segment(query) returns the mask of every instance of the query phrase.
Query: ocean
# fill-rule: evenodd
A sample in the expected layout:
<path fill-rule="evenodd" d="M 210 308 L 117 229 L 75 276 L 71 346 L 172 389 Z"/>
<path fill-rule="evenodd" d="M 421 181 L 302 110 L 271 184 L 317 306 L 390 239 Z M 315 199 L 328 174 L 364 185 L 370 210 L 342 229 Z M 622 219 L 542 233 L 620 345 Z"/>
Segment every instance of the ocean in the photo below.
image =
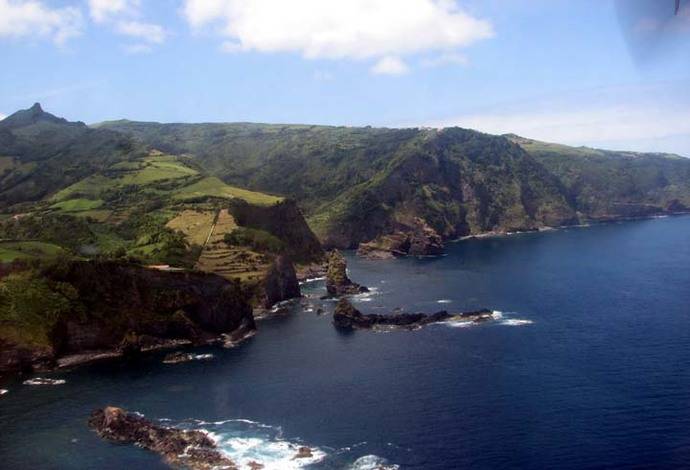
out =
<path fill-rule="evenodd" d="M 65 380 L 65 384 L 29 386 L 14 378 L 0 385 L 9 391 L 0 397 L 0 468 L 77 469 L 166 469 L 159 456 L 130 445 L 116 445 L 99 439 L 85 424 L 92 409 L 114 404 L 170 425 L 206 430 L 238 464 L 256 460 L 270 468 L 371 469 L 381 465 L 404 469 L 509 468 L 674 468 L 690 466 L 690 217 L 684 216 L 599 225 L 450 243 L 444 257 L 368 261 L 347 253 L 351 278 L 372 290 L 352 300 L 363 313 L 386 313 L 398 308 L 411 312 L 463 311 L 486 307 L 495 311 L 493 320 L 482 324 L 436 324 L 417 331 L 337 331 L 331 323 L 334 302 L 318 299 L 325 292 L 322 280 L 303 285 L 307 297 L 291 306 L 288 314 L 258 322 L 258 335 L 234 349 L 200 348 L 196 352 L 214 357 L 180 364 L 162 364 L 163 353 L 151 355 L 134 364 L 107 362 L 39 376 Z M 315 449 L 308 461 L 291 459 L 300 445 Z"/>

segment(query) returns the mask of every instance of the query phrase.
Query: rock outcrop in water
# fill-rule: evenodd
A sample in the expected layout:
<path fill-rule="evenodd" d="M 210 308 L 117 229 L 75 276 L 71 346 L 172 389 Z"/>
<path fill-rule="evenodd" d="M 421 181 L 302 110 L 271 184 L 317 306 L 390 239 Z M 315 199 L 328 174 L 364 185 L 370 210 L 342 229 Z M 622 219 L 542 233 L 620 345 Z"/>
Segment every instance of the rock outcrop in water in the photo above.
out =
<path fill-rule="evenodd" d="M 166 463 L 176 468 L 182 467 L 194 470 L 206 470 L 217 469 L 234 470 L 238 468 L 233 461 L 222 454 L 217 448 L 215 443 L 203 432 L 196 430 L 184 430 L 157 425 L 139 415 L 128 413 L 124 410 L 116 407 L 108 407 L 94 411 L 87 423 L 101 438 L 120 443 L 132 444 L 157 453 L 161 455 Z"/>
<path fill-rule="evenodd" d="M 370 314 L 364 314 L 359 311 L 346 299 L 340 299 L 334 311 L 333 322 L 336 327 L 344 329 L 416 329 L 430 324 L 449 321 L 468 322 L 481 322 L 491 320 L 493 311 L 487 309 L 453 314 L 443 311 L 430 314 L 422 313 L 393 313 L 388 315 Z"/>
<path fill-rule="evenodd" d="M 328 265 L 326 277 L 326 288 L 329 295 L 334 297 L 338 296 L 355 294 L 369 292 L 367 288 L 351 281 L 347 274 L 347 262 L 341 253 L 337 250 L 333 250 L 329 255 L 328 260 Z"/>

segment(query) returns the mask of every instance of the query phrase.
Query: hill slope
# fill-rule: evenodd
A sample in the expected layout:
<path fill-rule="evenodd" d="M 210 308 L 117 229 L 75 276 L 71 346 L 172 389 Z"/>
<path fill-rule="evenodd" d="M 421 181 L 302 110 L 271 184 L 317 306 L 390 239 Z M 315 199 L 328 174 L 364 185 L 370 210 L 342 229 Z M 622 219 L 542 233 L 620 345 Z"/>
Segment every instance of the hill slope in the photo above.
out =
<path fill-rule="evenodd" d="M 574 212 L 567 202 L 561 183 L 518 146 L 504 138 L 461 129 L 434 130 L 418 129 L 389 129 L 247 124 L 166 124 L 117 121 L 102 124 L 98 127 L 126 133 L 141 142 L 172 152 L 189 155 L 201 167 L 229 182 L 260 190 L 271 190 L 297 199 L 307 212 L 310 225 L 328 246 L 355 247 L 360 243 L 398 230 L 411 231 L 420 226 L 431 229 L 445 239 L 485 231 L 536 228 L 540 226 L 567 223 L 575 218 Z"/>
<path fill-rule="evenodd" d="M 542 142 L 509 134 L 511 140 L 518 144 L 562 181 L 573 206 L 588 218 L 601 219 L 650 215 L 668 210 L 686 210 L 690 205 L 690 159 L 669 154 L 611 151 L 580 147 L 574 147 Z"/>
<path fill-rule="evenodd" d="M 104 129 L 93 129 L 80 122 L 72 123 L 43 111 L 38 103 L 29 109 L 20 111 L 0 121 L 0 210 L 17 203 L 29 201 L 36 201 L 92 173 L 106 168 L 115 162 L 123 160 L 128 156 L 143 153 L 143 148 L 122 134 Z"/>

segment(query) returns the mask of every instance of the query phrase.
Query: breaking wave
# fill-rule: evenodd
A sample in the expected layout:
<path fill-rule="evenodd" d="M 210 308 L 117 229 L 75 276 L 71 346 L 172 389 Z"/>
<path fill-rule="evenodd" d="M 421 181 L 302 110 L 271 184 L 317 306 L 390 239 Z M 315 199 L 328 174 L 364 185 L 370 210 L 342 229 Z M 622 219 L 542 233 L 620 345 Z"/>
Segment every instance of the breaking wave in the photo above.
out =
<path fill-rule="evenodd" d="M 306 445 L 298 440 L 287 440 L 283 437 L 282 428 L 267 425 L 246 419 L 234 419 L 222 421 L 210 422 L 193 420 L 182 423 L 180 427 L 198 429 L 206 433 L 216 444 L 219 450 L 225 454 L 242 468 L 247 468 L 252 462 L 261 464 L 265 470 L 292 469 L 298 469 L 321 461 L 328 455 L 324 451 L 316 447 Z"/>
<path fill-rule="evenodd" d="M 57 379 L 43 378 L 38 377 L 26 380 L 22 383 L 25 385 L 37 386 L 44 385 L 61 385 L 66 383 L 66 380 L 62 379 Z"/>
<path fill-rule="evenodd" d="M 367 455 L 357 459 L 350 467 L 351 470 L 396 470 L 400 468 L 399 465 L 394 464 L 390 464 L 386 459 L 379 457 L 375 455 Z"/>
<path fill-rule="evenodd" d="M 533 320 L 523 319 L 506 319 L 502 321 L 501 320 L 500 324 L 506 326 L 520 326 L 533 324 Z"/>

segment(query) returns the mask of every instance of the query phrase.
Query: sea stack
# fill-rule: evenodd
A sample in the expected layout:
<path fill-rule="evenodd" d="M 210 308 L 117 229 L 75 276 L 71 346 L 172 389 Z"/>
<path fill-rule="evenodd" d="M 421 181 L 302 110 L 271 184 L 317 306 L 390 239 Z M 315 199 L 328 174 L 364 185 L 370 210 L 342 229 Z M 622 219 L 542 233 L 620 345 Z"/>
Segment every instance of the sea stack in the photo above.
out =
<path fill-rule="evenodd" d="M 334 250 L 329 254 L 328 261 L 328 265 L 326 277 L 326 288 L 329 296 L 335 297 L 339 296 L 356 294 L 365 292 L 369 292 L 367 288 L 351 281 L 347 274 L 347 264 L 343 255 L 338 250 Z"/>

